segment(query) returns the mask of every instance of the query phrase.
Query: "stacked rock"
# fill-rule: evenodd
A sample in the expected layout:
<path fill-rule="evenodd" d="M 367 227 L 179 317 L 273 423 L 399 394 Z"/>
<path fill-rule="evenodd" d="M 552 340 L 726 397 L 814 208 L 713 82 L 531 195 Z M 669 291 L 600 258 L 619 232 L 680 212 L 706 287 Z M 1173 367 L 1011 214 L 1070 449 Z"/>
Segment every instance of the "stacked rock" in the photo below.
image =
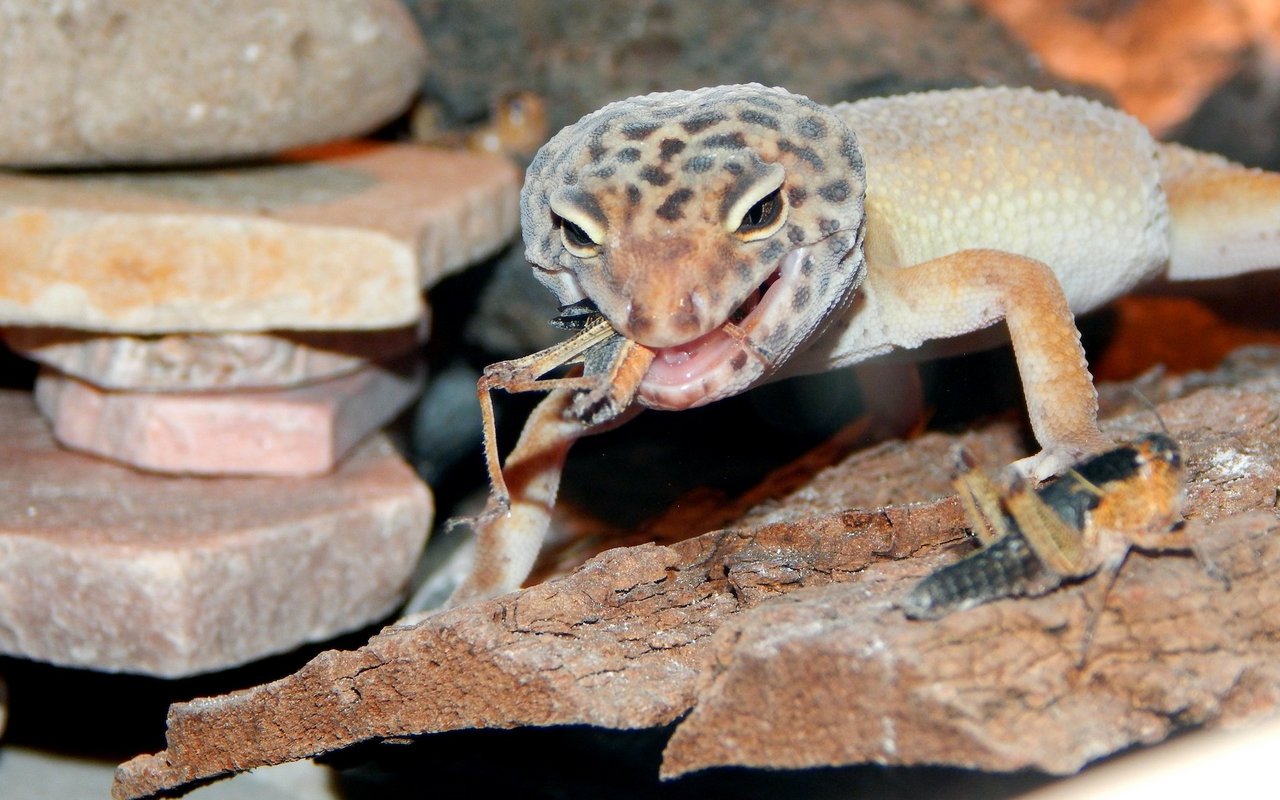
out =
<path fill-rule="evenodd" d="M 225 667 L 358 627 L 388 613 L 400 597 L 431 522 L 430 494 L 377 431 L 412 401 L 423 383 L 415 352 L 428 328 L 423 291 L 444 276 L 499 249 L 517 229 L 518 170 L 501 157 L 353 140 L 406 108 L 425 73 L 426 54 L 413 20 L 397 0 L 217 0 L 203 4 L 108 2 L 59 6 L 0 0 L 0 49 L 27 66 L 0 74 L 6 124 L 0 123 L 0 163 L 11 169 L 60 168 L 58 172 L 0 172 L 0 334 L 11 349 L 42 364 L 33 401 L 48 423 L 40 423 L 27 393 L 4 393 L 2 404 L 0 527 L 0 652 L 90 668 L 177 675 Z"/>

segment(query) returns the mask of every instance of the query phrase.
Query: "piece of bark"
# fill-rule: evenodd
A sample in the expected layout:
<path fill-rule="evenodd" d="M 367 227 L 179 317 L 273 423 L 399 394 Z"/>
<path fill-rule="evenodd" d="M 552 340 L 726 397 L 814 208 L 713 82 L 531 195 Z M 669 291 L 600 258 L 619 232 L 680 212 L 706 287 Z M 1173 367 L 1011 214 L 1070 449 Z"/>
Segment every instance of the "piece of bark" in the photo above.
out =
<path fill-rule="evenodd" d="M 513 164 L 499 157 L 372 142 L 350 142 L 292 154 L 272 163 L 214 170 L 40 175 L 0 174 L 0 325 L 40 326 L 134 333 L 379 329 L 412 325 L 423 316 L 421 289 L 500 248 L 517 229 L 518 174 Z"/>
<path fill-rule="evenodd" d="M 835 514 L 797 524 L 770 525 L 753 531 L 720 531 L 666 547 L 648 545 L 608 551 L 567 577 L 491 601 L 389 629 L 355 652 L 325 652 L 293 676 L 239 693 L 174 706 L 169 713 L 168 751 L 134 759 L 118 769 L 115 797 L 139 797 L 244 768 L 306 757 L 372 738 L 466 728 L 587 723 L 618 729 L 668 724 L 692 706 L 698 674 L 707 667 L 709 637 L 737 611 L 806 585 L 821 585 L 885 556 L 903 556 L 963 536 L 958 504 L 946 501 L 917 508 Z"/>
<path fill-rule="evenodd" d="M 370 364 L 348 375 L 293 388 L 235 392 L 141 392 L 107 391 L 48 369 L 40 372 L 34 389 L 37 404 L 61 444 L 145 470 L 175 474 L 308 476 L 327 473 L 358 445 L 408 406 L 422 390 L 425 369 L 417 359 L 410 359 L 394 366 Z"/>
<path fill-rule="evenodd" d="M 1123 747 L 1159 740 L 1180 727 L 1234 725 L 1277 710 L 1280 663 L 1280 522 L 1272 505 L 1280 471 L 1280 352 L 1231 363 L 1217 373 L 1160 382 L 1160 415 L 1183 447 L 1189 467 L 1188 530 L 1200 555 L 1131 555 L 1111 590 L 1101 576 L 1039 598 L 1006 600 L 931 622 L 909 622 L 894 605 L 928 571 L 965 553 L 962 515 L 954 500 L 786 520 L 724 530 L 665 546 L 645 545 L 606 552 L 566 577 L 491 601 L 389 629 L 355 652 L 327 652 L 290 677 L 243 692 L 172 707 L 167 751 L 129 761 L 118 770 L 115 797 L 141 797 L 228 772 L 323 753 L 358 741 L 461 728 L 579 723 L 622 728 L 678 723 L 662 767 L 668 777 L 715 765 L 797 766 L 871 761 L 1068 772 Z M 1107 426 L 1121 440 L 1159 426 L 1151 411 L 1140 408 Z M 876 473 L 877 460 L 856 455 L 822 479 L 857 481 Z M 922 486 L 937 464 L 901 458 L 901 486 Z"/>
<path fill-rule="evenodd" d="M 1280 646 L 1255 644 L 1279 629 L 1280 519 L 1260 511 L 1188 531 L 1219 577 L 1193 558 L 1133 556 L 1102 604 L 1103 579 L 1054 593 L 1038 601 L 1006 600 L 954 615 L 935 625 L 906 623 L 895 603 L 903 598 L 902 589 L 950 559 L 943 557 L 884 565 L 854 585 L 839 585 L 744 615 L 717 633 L 715 665 L 703 678 L 694 709 L 676 730 L 665 751 L 663 774 L 668 777 L 723 764 L 792 768 L 867 762 L 895 765 L 944 764 L 994 771 L 1033 769 L 1068 775 L 1093 760 L 1130 746 L 1161 741 L 1176 729 L 1274 714 L 1280 695 Z"/>
<path fill-rule="evenodd" d="M 55 443 L 27 392 L 0 391 L 0 653 L 75 667 L 176 677 L 230 667 L 350 631 L 384 617 L 400 602 L 431 523 L 431 494 L 383 436 L 367 442 L 334 473 L 316 478 L 205 478 L 150 475 L 65 450 Z"/>

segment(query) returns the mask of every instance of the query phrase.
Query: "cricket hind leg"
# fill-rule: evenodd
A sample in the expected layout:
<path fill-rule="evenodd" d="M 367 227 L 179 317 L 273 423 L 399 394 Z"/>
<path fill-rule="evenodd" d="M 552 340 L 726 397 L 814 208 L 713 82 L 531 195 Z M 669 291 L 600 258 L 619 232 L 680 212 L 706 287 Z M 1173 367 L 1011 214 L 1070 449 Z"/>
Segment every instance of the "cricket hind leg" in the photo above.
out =
<path fill-rule="evenodd" d="M 474 563 L 468 576 L 449 599 L 447 606 L 454 607 L 517 589 L 532 570 L 548 530 L 568 452 L 577 439 L 620 425 L 641 411 L 640 406 L 631 406 L 604 422 L 593 426 L 584 424 L 572 411 L 577 389 L 561 388 L 551 392 L 532 412 L 516 445 L 508 456 L 502 469 L 507 493 L 505 499 L 493 492 L 483 513 L 469 521 L 475 530 L 476 540 Z"/>
<path fill-rule="evenodd" d="M 531 355 L 486 366 L 477 384 L 477 395 L 482 417 L 485 463 L 494 498 L 501 509 L 510 503 L 510 494 L 504 478 L 497 446 L 496 424 L 491 395 L 496 388 L 511 393 L 563 390 L 589 391 L 599 384 L 601 376 L 584 374 L 560 378 L 543 378 L 545 374 L 561 366 L 588 361 L 588 355 L 618 335 L 602 320 L 588 324 L 574 337 Z"/>
<path fill-rule="evenodd" d="M 651 350 L 622 337 L 601 321 L 590 325 L 567 343 L 525 358 L 488 367 L 477 387 L 485 426 L 485 454 L 492 490 L 486 509 L 471 522 L 476 532 L 476 552 L 473 570 L 447 603 L 454 606 L 517 589 L 531 571 L 546 534 L 568 451 L 577 439 L 621 424 L 641 409 L 633 400 L 654 354 Z M 495 387 L 514 392 L 553 390 L 532 412 L 517 443 L 503 465 L 499 459 L 490 393 Z M 575 377 L 543 379 L 539 376 L 559 365 L 581 361 L 584 373 Z"/>

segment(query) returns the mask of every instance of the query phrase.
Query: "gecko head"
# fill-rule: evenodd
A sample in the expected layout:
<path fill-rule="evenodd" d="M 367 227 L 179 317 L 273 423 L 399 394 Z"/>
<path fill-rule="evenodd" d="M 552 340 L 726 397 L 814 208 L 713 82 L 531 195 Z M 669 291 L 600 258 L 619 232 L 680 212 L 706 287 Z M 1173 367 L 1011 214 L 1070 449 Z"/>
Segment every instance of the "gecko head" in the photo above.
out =
<path fill-rule="evenodd" d="M 655 351 L 655 360 L 640 386 L 639 401 L 657 408 L 685 408 L 734 394 L 761 380 L 820 331 L 823 324 L 858 285 L 864 272 L 861 244 L 865 174 L 855 136 L 833 111 L 796 94 L 752 84 L 653 94 L 611 104 L 561 131 L 541 149 L 529 169 L 522 197 L 522 219 L 527 256 L 540 280 L 566 305 L 590 300 L 621 334 Z"/>

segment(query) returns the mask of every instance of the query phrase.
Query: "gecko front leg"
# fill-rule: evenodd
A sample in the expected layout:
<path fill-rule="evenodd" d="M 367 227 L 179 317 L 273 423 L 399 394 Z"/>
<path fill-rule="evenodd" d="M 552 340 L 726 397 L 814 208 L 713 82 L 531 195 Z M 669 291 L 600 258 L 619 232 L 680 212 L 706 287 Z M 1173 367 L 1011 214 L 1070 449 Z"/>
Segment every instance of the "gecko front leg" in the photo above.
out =
<path fill-rule="evenodd" d="M 632 406 L 606 422 L 593 426 L 586 424 L 573 413 L 577 391 L 572 389 L 556 389 L 536 407 L 527 422 L 520 438 L 504 464 L 503 473 L 507 494 L 505 502 L 495 494 L 491 495 L 485 510 L 474 520 L 477 540 L 474 566 L 465 581 L 454 593 L 447 604 L 451 607 L 490 597 L 518 588 L 531 571 L 548 528 L 566 458 L 571 446 L 577 439 L 622 423 L 640 410 L 639 406 Z"/>
<path fill-rule="evenodd" d="M 639 383 L 654 356 L 652 351 L 616 333 L 601 317 L 589 318 L 578 335 L 541 353 L 511 362 L 501 362 L 487 369 L 478 386 L 485 423 L 485 448 L 492 489 L 486 508 L 473 522 L 477 538 L 475 563 L 465 582 L 455 592 L 447 604 L 454 606 L 500 594 L 518 587 L 530 573 L 547 531 L 567 453 L 576 439 L 620 425 L 641 410 L 633 401 Z M 496 387 L 515 392 L 553 390 L 533 411 L 505 464 L 499 467 L 489 392 Z M 582 375 L 564 378 L 540 379 L 541 374 L 562 364 L 581 361 Z"/>
<path fill-rule="evenodd" d="M 886 325 L 896 346 L 915 349 L 924 342 L 973 332 L 1003 320 L 1007 325 L 1022 383 L 1031 427 L 1043 451 L 1017 463 L 1019 470 L 1041 480 L 1056 473 L 1088 454 L 1102 450 L 1110 445 L 1097 426 L 1097 398 L 1072 314 L 1057 278 L 1048 266 L 1032 258 L 996 250 L 964 250 L 910 267 L 869 270 L 867 291 L 875 293 Z"/>

